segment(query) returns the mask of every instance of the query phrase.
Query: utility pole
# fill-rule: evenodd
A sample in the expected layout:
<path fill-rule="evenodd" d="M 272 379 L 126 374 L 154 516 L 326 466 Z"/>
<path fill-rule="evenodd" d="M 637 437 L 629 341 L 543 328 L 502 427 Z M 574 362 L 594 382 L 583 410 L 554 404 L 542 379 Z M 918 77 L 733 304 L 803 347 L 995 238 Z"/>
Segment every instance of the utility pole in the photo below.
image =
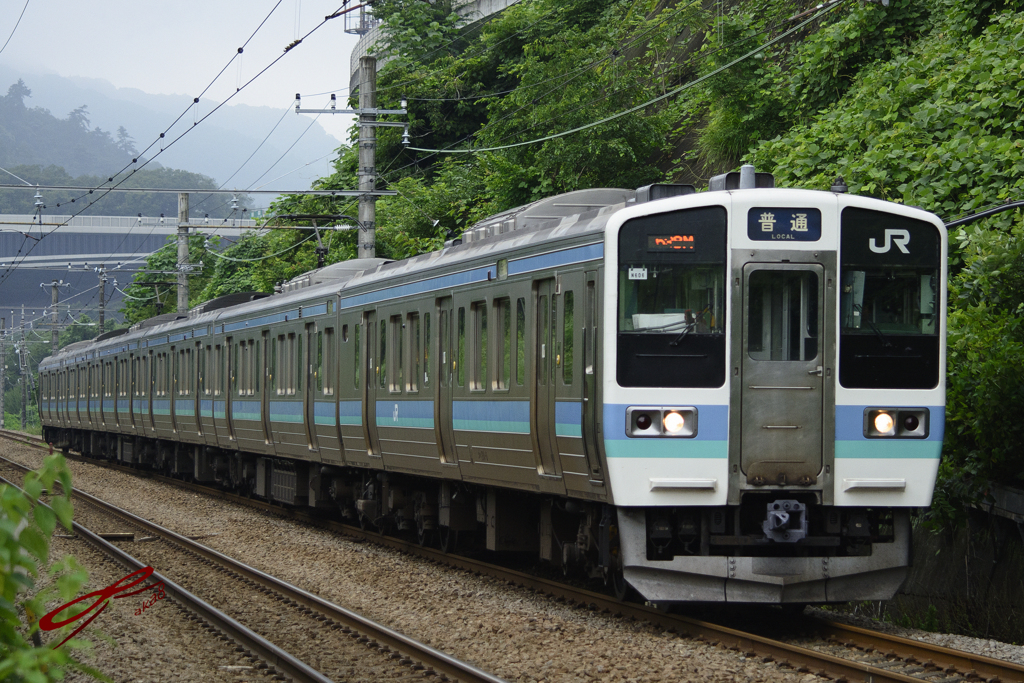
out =
<path fill-rule="evenodd" d="M 358 168 L 357 174 L 359 191 L 373 192 L 376 188 L 376 131 L 372 124 L 376 122 L 377 81 L 376 72 L 376 57 L 363 55 L 360 59 L 359 111 Z M 359 236 L 357 247 L 357 258 L 375 258 L 375 212 L 376 198 L 365 194 L 360 197 L 358 206 Z"/>
<path fill-rule="evenodd" d="M 188 311 L 189 294 L 188 285 L 189 261 L 189 242 L 188 238 L 189 232 L 189 193 L 178 193 L 177 261 L 177 313 L 184 313 Z"/>
<path fill-rule="evenodd" d="M 28 386 L 26 371 L 27 366 L 26 351 L 25 312 L 25 305 L 21 304 L 21 341 L 19 357 L 19 362 L 20 378 L 22 389 L 21 414 L 21 431 L 26 430 L 27 420 Z"/>
<path fill-rule="evenodd" d="M 58 314 L 59 286 L 58 280 L 54 279 L 51 285 L 51 350 L 52 354 L 57 354 L 59 343 Z"/>
<path fill-rule="evenodd" d="M 105 319 L 105 288 L 107 281 L 105 264 L 101 264 L 98 271 L 100 280 L 99 289 L 99 319 L 98 323 L 99 329 L 99 334 L 102 335 L 105 331 L 104 327 Z"/>
<path fill-rule="evenodd" d="M 357 222 L 359 231 L 357 258 L 375 258 L 375 205 L 377 196 L 390 195 L 392 191 L 377 191 L 376 186 L 376 127 L 404 127 L 403 144 L 407 144 L 408 138 L 407 123 L 376 120 L 379 114 L 407 114 L 406 99 L 402 98 L 400 110 L 377 110 L 377 85 L 376 58 L 372 56 L 360 57 L 359 109 L 353 110 L 340 110 L 336 108 L 336 96 L 331 94 L 331 108 L 323 110 L 313 109 L 302 109 L 300 94 L 296 94 L 296 113 L 337 114 L 354 114 L 359 116 L 358 162 L 357 175 L 358 179 L 359 201 Z"/>

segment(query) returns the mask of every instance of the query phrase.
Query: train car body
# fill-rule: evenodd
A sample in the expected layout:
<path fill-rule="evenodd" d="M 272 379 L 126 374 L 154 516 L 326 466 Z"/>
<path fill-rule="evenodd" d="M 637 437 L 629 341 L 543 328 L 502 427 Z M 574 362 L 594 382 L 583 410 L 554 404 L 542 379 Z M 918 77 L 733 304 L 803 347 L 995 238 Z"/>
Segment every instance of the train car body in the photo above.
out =
<path fill-rule="evenodd" d="M 910 558 L 910 511 L 930 504 L 943 439 L 946 232 L 939 218 L 918 209 L 841 193 L 756 187 L 754 176 L 729 175 L 701 194 L 680 186 L 579 191 L 493 216 L 468 231 L 460 244 L 404 261 L 360 260 L 336 264 L 293 280 L 274 295 L 235 295 L 65 348 L 40 364 L 44 435 L 57 446 L 154 467 L 293 505 L 328 508 L 384 530 L 406 530 L 450 549 L 461 537 L 493 550 L 529 551 L 552 563 L 606 579 L 620 595 L 634 589 L 651 602 L 819 603 L 891 597 L 903 581 Z"/>

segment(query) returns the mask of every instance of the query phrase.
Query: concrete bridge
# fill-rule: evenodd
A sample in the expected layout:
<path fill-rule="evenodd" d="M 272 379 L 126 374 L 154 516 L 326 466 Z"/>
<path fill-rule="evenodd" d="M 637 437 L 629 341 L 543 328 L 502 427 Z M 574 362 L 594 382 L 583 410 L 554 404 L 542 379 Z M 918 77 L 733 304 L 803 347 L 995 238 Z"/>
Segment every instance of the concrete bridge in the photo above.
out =
<path fill-rule="evenodd" d="M 99 304 L 99 277 L 94 268 L 105 266 L 108 274 L 106 314 L 108 330 L 112 321 L 121 317 L 116 313 L 122 305 L 123 295 L 112 286 L 115 278 L 121 290 L 130 283 L 134 272 L 145 267 L 146 258 L 175 238 L 177 231 L 177 218 L 105 216 L 88 216 L 22 215 L 0 214 L 0 313 L 6 320 L 7 329 L 20 324 L 21 304 L 26 306 L 26 321 L 41 319 L 43 309 L 51 305 L 51 281 L 58 280 L 68 284 L 59 290 L 61 320 L 65 319 L 67 310 L 75 318 L 84 312 L 97 321 Z M 236 240 L 245 230 L 255 228 L 258 221 L 195 218 L 194 222 L 200 226 L 191 232 L 221 237 L 221 245 Z M 49 330 L 36 323 L 36 328 Z"/>

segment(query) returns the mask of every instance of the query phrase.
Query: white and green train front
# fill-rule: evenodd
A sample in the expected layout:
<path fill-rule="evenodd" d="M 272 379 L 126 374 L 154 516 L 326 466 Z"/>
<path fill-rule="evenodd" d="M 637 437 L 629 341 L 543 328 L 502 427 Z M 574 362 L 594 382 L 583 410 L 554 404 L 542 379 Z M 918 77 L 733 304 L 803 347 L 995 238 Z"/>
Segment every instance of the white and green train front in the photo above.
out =
<path fill-rule="evenodd" d="M 838 193 L 775 189 L 746 189 L 703 193 L 642 204 L 617 213 L 606 227 L 605 252 L 608 274 L 604 306 L 603 435 L 611 491 L 616 503 L 625 579 L 650 601 L 816 603 L 891 597 L 903 582 L 910 559 L 910 511 L 930 504 L 942 444 L 945 394 L 945 228 L 935 215 L 900 205 Z"/>

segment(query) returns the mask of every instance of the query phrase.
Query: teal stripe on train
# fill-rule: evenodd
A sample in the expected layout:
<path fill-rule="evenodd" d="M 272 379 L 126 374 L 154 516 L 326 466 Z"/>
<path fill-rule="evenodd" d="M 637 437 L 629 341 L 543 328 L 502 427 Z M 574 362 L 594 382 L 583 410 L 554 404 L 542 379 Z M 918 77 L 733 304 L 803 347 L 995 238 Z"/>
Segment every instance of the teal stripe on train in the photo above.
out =
<path fill-rule="evenodd" d="M 874 439 L 861 441 L 836 440 L 835 445 L 835 458 L 868 459 L 939 459 L 941 455 L 942 445 L 941 441 L 911 439 Z"/>

